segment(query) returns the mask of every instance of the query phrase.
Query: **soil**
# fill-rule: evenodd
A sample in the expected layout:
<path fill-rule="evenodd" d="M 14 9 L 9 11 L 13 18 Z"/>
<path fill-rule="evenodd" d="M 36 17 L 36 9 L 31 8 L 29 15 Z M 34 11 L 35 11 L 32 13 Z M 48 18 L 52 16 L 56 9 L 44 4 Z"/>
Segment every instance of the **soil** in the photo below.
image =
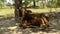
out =
<path fill-rule="evenodd" d="M 14 18 L 15 17 L 10 16 L 12 17 L 5 17 L 7 18 L 3 17 L 0 17 L 0 34 L 60 34 L 60 15 L 59 17 L 60 13 L 60 12 L 56 12 L 58 13 L 50 13 L 46 14 L 49 18 L 49 23 L 51 26 L 51 27 L 45 30 L 42 29 L 42 30 L 38 27 L 34 28 L 30 28 L 24 29 L 23 28 L 18 26 Z"/>

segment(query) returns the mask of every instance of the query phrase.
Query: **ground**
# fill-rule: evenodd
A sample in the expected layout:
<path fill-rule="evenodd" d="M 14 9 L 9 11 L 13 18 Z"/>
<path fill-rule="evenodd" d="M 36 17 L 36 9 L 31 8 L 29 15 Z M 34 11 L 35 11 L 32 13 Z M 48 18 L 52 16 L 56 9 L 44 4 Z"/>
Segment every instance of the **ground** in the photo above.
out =
<path fill-rule="evenodd" d="M 60 15 L 59 17 L 60 13 L 60 12 L 55 12 L 57 13 L 49 13 L 45 15 L 48 15 L 49 19 L 49 23 L 51 26 L 49 29 L 45 30 L 41 30 L 41 29 L 37 27 L 38 28 L 30 28 L 24 29 L 21 27 L 19 27 L 14 19 L 14 15 L 9 15 L 8 13 L 9 16 L 8 17 L 2 16 L 0 16 L 0 34 L 60 34 Z M 5 14 L 4 13 L 4 15 L 5 15 Z"/>

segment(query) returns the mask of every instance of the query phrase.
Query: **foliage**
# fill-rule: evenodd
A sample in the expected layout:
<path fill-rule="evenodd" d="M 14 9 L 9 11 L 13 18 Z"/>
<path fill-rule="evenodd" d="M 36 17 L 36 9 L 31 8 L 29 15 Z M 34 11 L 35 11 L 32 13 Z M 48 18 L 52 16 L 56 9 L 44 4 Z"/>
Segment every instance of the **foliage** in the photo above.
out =
<path fill-rule="evenodd" d="M 60 8 L 60 0 L 57 0 L 57 4 Z"/>
<path fill-rule="evenodd" d="M 5 0 L 0 0 L 0 7 L 2 8 L 3 7 L 5 2 L 7 1 Z"/>
<path fill-rule="evenodd" d="M 30 4 L 32 2 L 33 2 L 33 6 L 34 4 L 35 6 L 34 1 L 35 3 L 39 1 L 40 0 L 22 0 L 24 1 L 22 5 L 26 5 L 26 6 Z"/>
<path fill-rule="evenodd" d="M 54 0 L 50 1 L 49 1 L 47 5 L 47 7 L 55 8 L 57 4 L 56 5 L 57 1 L 56 0 L 52 1 Z"/>
<path fill-rule="evenodd" d="M 8 1 L 7 6 L 11 6 L 11 2 L 10 4 Z"/>

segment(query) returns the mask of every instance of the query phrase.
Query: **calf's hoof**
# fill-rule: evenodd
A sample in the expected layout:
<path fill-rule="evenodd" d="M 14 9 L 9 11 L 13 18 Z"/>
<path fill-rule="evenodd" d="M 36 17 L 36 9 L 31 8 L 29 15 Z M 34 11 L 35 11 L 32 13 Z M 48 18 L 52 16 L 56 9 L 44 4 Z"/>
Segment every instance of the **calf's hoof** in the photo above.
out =
<path fill-rule="evenodd" d="M 23 26 L 24 29 L 29 28 L 29 26 L 25 24 Z"/>

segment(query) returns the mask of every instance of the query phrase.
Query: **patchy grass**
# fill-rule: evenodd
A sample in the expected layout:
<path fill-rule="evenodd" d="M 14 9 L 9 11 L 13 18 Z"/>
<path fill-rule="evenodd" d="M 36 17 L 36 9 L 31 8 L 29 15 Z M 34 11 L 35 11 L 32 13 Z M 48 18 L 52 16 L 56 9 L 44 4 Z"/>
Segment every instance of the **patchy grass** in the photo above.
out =
<path fill-rule="evenodd" d="M 45 8 L 47 9 L 27 9 L 30 10 L 34 13 L 49 13 L 50 12 L 50 8 Z M 55 12 L 60 11 L 60 8 L 57 8 L 55 11 L 55 7 L 54 9 L 53 7 L 51 12 Z"/>
<path fill-rule="evenodd" d="M 5 16 L 9 15 L 14 14 L 14 9 L 7 8 L 5 9 L 0 9 L 0 17 L 1 15 Z"/>
<path fill-rule="evenodd" d="M 2 8 L 4 9 L 0 9 L 0 17 L 1 15 L 4 16 L 10 15 L 14 14 L 14 9 L 12 8 L 13 9 L 9 8 Z M 42 9 L 34 9 L 30 8 L 29 10 L 30 10 L 34 13 L 49 13 L 50 12 L 50 8 Z M 53 8 L 52 7 L 52 12 L 56 12 L 57 11 Z M 57 8 L 58 12 L 60 9 L 60 8 Z"/>

